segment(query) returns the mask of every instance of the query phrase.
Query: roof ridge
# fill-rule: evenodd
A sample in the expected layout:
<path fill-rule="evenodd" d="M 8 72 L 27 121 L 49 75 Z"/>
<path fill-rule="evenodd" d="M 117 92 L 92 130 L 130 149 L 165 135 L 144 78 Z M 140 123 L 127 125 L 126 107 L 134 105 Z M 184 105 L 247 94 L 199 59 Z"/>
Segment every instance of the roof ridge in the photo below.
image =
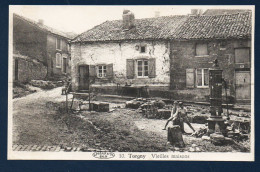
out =
<path fill-rule="evenodd" d="M 252 14 L 252 10 L 248 11 L 240 12 L 228 14 L 222 14 L 208 15 L 199 15 L 202 16 L 227 16 L 236 15 L 248 13 L 248 14 Z"/>

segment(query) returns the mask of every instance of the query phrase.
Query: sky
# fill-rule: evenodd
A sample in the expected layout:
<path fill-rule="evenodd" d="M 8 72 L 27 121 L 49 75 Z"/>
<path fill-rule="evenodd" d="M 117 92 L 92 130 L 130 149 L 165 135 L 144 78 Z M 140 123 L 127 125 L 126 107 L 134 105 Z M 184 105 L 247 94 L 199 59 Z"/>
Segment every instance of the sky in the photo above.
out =
<path fill-rule="evenodd" d="M 122 19 L 122 15 L 124 8 L 132 11 L 137 19 L 142 18 L 150 18 L 155 16 L 155 11 L 159 11 L 160 16 L 175 15 L 186 15 L 190 13 L 191 9 L 202 9 L 204 12 L 206 9 L 217 8 L 222 8 L 229 9 L 231 6 L 169 6 L 171 5 L 165 6 L 74 6 L 62 5 L 44 6 L 31 6 L 11 5 L 10 8 L 10 13 L 15 13 L 20 15 L 31 19 L 37 21 L 40 19 L 44 19 L 44 24 L 53 28 L 66 32 L 73 32 L 79 34 L 88 30 L 108 20 L 115 20 Z M 233 6 L 232 8 L 239 9 L 246 7 L 244 6 Z"/>

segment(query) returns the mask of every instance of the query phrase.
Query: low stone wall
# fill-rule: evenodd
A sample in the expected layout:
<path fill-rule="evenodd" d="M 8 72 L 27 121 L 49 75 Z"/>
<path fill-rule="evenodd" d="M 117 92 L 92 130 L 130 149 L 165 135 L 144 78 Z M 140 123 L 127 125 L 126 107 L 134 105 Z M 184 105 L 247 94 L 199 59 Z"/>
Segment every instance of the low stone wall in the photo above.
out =
<path fill-rule="evenodd" d="M 30 83 L 32 86 L 38 87 L 44 89 L 51 89 L 65 85 L 64 84 L 64 82 L 62 81 L 52 81 L 36 80 L 31 80 Z"/>
<path fill-rule="evenodd" d="M 32 80 L 44 80 L 47 74 L 47 67 L 45 66 L 41 63 L 31 59 L 26 56 L 18 55 L 14 55 L 13 64 L 13 80 L 17 79 L 18 81 L 22 83 L 26 83 Z M 16 70 L 18 70 L 18 78 L 15 78 Z M 18 63 L 16 66 L 15 63 Z M 17 66 L 18 68 L 15 67 Z"/>
<path fill-rule="evenodd" d="M 168 99 L 186 101 L 195 101 L 208 102 L 209 95 L 208 97 L 208 94 L 210 93 L 205 92 L 205 94 L 201 94 L 193 90 L 194 91 L 176 90 L 167 90 L 167 88 L 163 87 L 154 87 L 150 88 L 149 86 L 148 93 L 150 95 L 141 97 L 158 97 Z M 122 89 L 122 87 L 112 86 L 94 87 L 92 85 L 91 89 L 93 92 L 98 93 L 114 95 L 129 96 L 136 97 L 140 97 L 137 93 L 137 91 L 133 89 L 131 91 L 127 91 L 127 92 Z M 146 93 L 141 93 L 141 95 L 146 95 Z"/>
<path fill-rule="evenodd" d="M 137 97 L 151 97 L 149 98 L 155 97 L 159 97 L 164 99 L 175 100 L 193 102 L 209 102 L 209 89 L 196 89 L 176 90 L 169 90 L 169 87 L 156 86 L 148 87 L 148 93 L 149 95 L 147 96 L 145 92 L 141 92 L 141 96 L 137 95 L 137 91 L 133 89 L 127 92 L 126 92 L 122 90 L 122 86 L 118 87 L 116 85 L 112 85 L 108 86 L 104 85 L 102 86 L 91 86 L 91 88 L 92 92 L 113 95 L 128 96 Z M 236 103 L 234 97 L 228 96 L 227 99 L 229 103 L 230 104 Z M 224 94 L 223 95 L 223 103 L 226 103 L 226 98 Z"/>

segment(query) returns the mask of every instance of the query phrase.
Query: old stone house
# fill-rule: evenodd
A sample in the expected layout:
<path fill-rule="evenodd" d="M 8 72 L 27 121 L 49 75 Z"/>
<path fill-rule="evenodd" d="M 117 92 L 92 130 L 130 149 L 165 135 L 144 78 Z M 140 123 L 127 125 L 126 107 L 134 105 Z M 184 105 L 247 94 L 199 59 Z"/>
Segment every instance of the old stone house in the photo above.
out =
<path fill-rule="evenodd" d="M 41 78 L 36 76 L 32 78 L 24 78 L 30 74 L 25 72 L 33 70 L 26 70 L 30 65 L 24 63 L 26 58 L 15 58 L 19 56 L 26 56 L 29 61 L 33 60 L 43 64 L 47 69 L 46 75 L 44 78 L 46 79 L 54 77 L 58 79 L 60 77 L 65 74 L 70 74 L 70 50 L 69 41 L 73 38 L 67 34 L 44 25 L 43 20 L 40 20 L 37 22 L 16 14 L 13 14 L 13 42 L 14 66 L 14 80 L 22 80 L 23 82 L 28 81 L 31 79 L 43 79 L 41 74 Z M 40 70 L 36 72 L 45 72 L 46 70 Z M 19 79 L 24 75 L 23 79 Z"/>
<path fill-rule="evenodd" d="M 122 86 L 126 84 L 135 87 L 150 85 L 150 89 L 156 88 L 168 91 L 170 83 L 170 41 L 167 39 L 169 35 L 174 34 L 178 28 L 186 20 L 187 16 L 170 16 L 154 18 L 140 19 L 135 19 L 134 14 L 129 11 L 125 11 L 123 15 L 123 20 L 107 21 L 76 37 L 71 44 L 71 51 L 72 61 L 71 68 L 72 84 L 73 90 L 86 90 L 88 87 L 88 83 L 84 79 L 86 75 L 90 75 L 91 77 L 95 77 L 95 83 L 91 86 L 96 88 L 113 90 L 119 84 Z M 90 69 L 88 74 L 88 68 Z"/>
<path fill-rule="evenodd" d="M 196 15 L 168 16 L 143 19 L 135 19 L 134 14 L 127 10 L 123 12 L 123 20 L 107 21 L 79 35 L 72 41 L 71 48 L 72 63 L 71 66 L 72 86 L 74 91 L 88 90 L 88 78 L 92 78 L 92 88 L 98 88 L 106 92 L 111 93 L 119 86 L 132 85 L 128 87 L 135 87 L 148 86 L 151 95 L 177 99 L 196 100 L 205 101 L 209 93 L 208 82 L 208 69 L 212 66 L 212 62 L 216 57 L 220 61 L 220 65 L 224 72 L 224 77 L 228 80 L 229 88 L 229 96 L 236 97 L 236 76 L 244 76 L 248 79 L 248 75 L 245 71 L 250 71 L 251 16 L 250 12 L 226 15 L 212 16 Z M 242 90 L 246 90 L 248 86 L 244 86 Z M 246 96 L 241 99 L 249 98 Z"/>
<path fill-rule="evenodd" d="M 251 68 L 251 12 L 244 13 L 240 13 L 223 15 L 205 16 L 190 16 L 182 26 L 178 33 L 176 40 L 172 42 L 172 48 L 171 85 L 171 89 L 175 90 L 179 90 L 179 94 L 183 93 L 186 94 L 195 95 L 195 98 L 202 100 L 206 98 L 209 94 L 209 77 L 208 73 L 214 59 L 218 59 L 220 68 L 223 70 L 223 78 L 227 81 L 228 87 L 228 94 L 231 99 L 242 100 L 250 100 L 251 94 L 250 88 L 251 86 L 251 80 L 250 76 Z"/>

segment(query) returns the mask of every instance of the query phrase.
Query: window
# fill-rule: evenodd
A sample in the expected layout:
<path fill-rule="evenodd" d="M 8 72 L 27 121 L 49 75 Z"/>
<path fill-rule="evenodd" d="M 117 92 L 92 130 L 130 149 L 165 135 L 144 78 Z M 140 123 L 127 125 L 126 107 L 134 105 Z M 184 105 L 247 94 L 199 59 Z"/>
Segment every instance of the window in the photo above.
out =
<path fill-rule="evenodd" d="M 108 68 L 104 65 L 100 65 L 99 67 L 98 65 L 98 77 L 101 78 L 102 78 L 106 77 L 107 69 Z"/>
<path fill-rule="evenodd" d="M 236 49 L 235 50 L 235 63 L 246 63 L 250 62 L 250 49 L 248 48 L 238 48 Z"/>
<path fill-rule="evenodd" d="M 57 68 L 61 68 L 61 62 L 62 58 L 60 53 L 56 53 L 56 66 Z"/>
<path fill-rule="evenodd" d="M 71 45 L 67 44 L 67 49 L 68 53 L 70 50 L 70 46 Z"/>
<path fill-rule="evenodd" d="M 142 78 L 155 78 L 156 76 L 156 59 L 154 58 L 150 58 L 148 59 L 126 59 L 126 75 L 127 79 Z"/>
<path fill-rule="evenodd" d="M 140 53 L 146 53 L 146 46 L 141 46 L 140 51 Z"/>
<path fill-rule="evenodd" d="M 56 48 L 57 50 L 61 50 L 61 39 L 57 38 L 56 39 Z"/>
<path fill-rule="evenodd" d="M 196 75 L 197 74 L 196 78 L 197 82 L 197 87 L 208 87 L 209 85 L 209 70 L 207 69 L 197 69 Z"/>
<path fill-rule="evenodd" d="M 196 56 L 203 56 L 208 55 L 208 45 L 206 44 L 202 44 L 198 43 L 200 44 L 196 44 Z"/>
<path fill-rule="evenodd" d="M 148 77 L 148 60 L 137 60 L 137 77 Z"/>

